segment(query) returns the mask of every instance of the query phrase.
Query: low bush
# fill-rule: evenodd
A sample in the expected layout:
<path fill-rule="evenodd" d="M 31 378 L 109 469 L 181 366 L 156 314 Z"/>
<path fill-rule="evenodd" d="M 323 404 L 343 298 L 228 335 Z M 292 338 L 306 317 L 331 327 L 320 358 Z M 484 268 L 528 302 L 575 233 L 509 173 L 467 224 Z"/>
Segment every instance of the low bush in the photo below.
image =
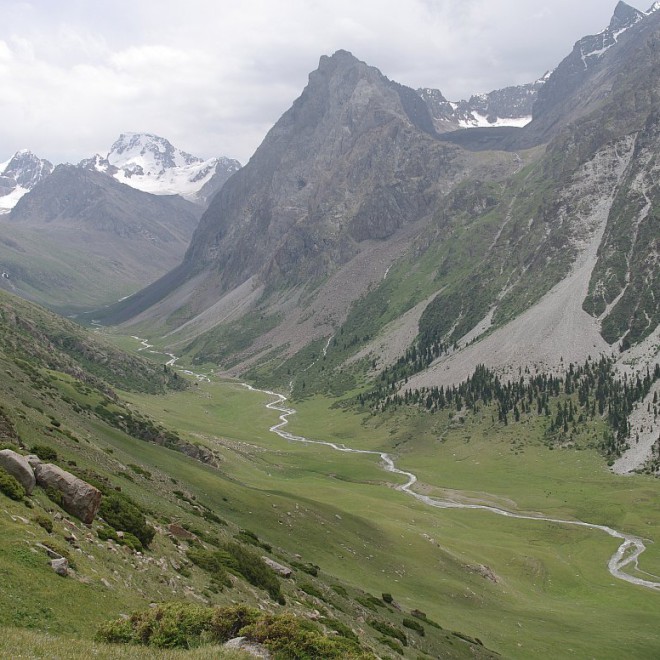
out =
<path fill-rule="evenodd" d="M 312 623 L 289 614 L 281 615 L 269 615 L 244 606 L 224 607 L 208 607 L 186 603 L 168 603 L 133 614 L 129 618 L 116 620 L 103 625 L 97 634 L 97 639 L 104 642 L 148 645 L 159 648 L 191 648 L 207 644 L 220 644 L 238 636 L 245 636 L 248 640 L 264 644 L 278 660 L 310 660 L 320 658 L 339 658 L 349 660 L 373 660 L 374 656 L 362 650 L 357 642 L 343 637 L 328 638 Z"/>
<path fill-rule="evenodd" d="M 413 619 L 405 618 L 403 620 L 403 626 L 412 630 L 419 634 L 421 636 L 425 636 L 425 630 L 421 623 Z"/>
<path fill-rule="evenodd" d="M 22 500 L 25 496 L 26 492 L 22 485 L 11 475 L 1 467 L 0 470 L 0 492 L 4 493 L 8 498 L 18 501 Z"/>
<path fill-rule="evenodd" d="M 369 619 L 368 624 L 373 628 L 384 635 L 399 640 L 405 647 L 408 644 L 406 634 L 398 628 L 381 620 L 375 619 Z"/>
<path fill-rule="evenodd" d="M 193 547 L 188 550 L 186 554 L 189 560 L 203 570 L 210 574 L 212 582 L 220 586 L 231 587 L 231 582 L 225 567 L 229 561 L 229 556 L 226 552 L 206 550 L 205 548 Z"/>
<path fill-rule="evenodd" d="M 373 596 L 369 594 L 355 596 L 357 597 L 354 599 L 360 604 L 366 608 L 372 611 L 376 612 L 378 608 L 385 608 L 385 606 L 380 600 Z"/>
<path fill-rule="evenodd" d="M 62 507 L 64 501 L 62 492 L 54 487 L 52 486 L 47 486 L 44 491 L 48 498 L 55 504 L 60 507 Z"/>
<path fill-rule="evenodd" d="M 391 594 L 389 593 L 383 593 L 382 596 L 382 600 L 386 603 L 390 604 L 393 602 L 393 598 Z"/>
<path fill-rule="evenodd" d="M 252 552 L 239 544 L 229 542 L 223 548 L 230 554 L 231 558 L 228 564 L 228 568 L 238 573 L 246 579 L 252 585 L 263 589 L 268 592 L 271 598 L 281 604 L 284 604 L 284 596 L 282 595 L 279 581 L 274 571 L 262 560 L 260 556 Z"/>
<path fill-rule="evenodd" d="M 49 446 L 40 444 L 35 444 L 30 449 L 30 453 L 38 456 L 41 460 L 46 462 L 57 461 L 58 457 L 57 453 L 54 449 Z"/>
<path fill-rule="evenodd" d="M 404 655 L 404 650 L 402 646 L 397 642 L 395 640 L 385 636 L 381 636 L 378 641 L 383 644 L 387 646 L 394 651 L 399 655 Z"/>
<path fill-rule="evenodd" d="M 305 563 L 294 561 L 290 562 L 291 566 L 306 573 L 315 577 L 319 575 L 320 567 L 310 563 Z"/>
<path fill-rule="evenodd" d="M 421 620 L 427 624 L 438 629 L 442 629 L 442 626 L 431 620 L 427 616 L 424 612 L 417 609 L 413 609 L 410 613 L 412 616 Z"/>
<path fill-rule="evenodd" d="M 37 524 L 50 534 L 53 532 L 53 522 L 51 518 L 45 515 L 41 514 L 37 514 L 33 520 Z"/>
<path fill-rule="evenodd" d="M 102 498 L 99 513 L 107 524 L 116 530 L 130 533 L 139 540 L 141 546 L 147 548 L 153 539 L 155 531 L 147 522 L 144 514 L 140 508 L 126 497 L 114 492 Z"/>

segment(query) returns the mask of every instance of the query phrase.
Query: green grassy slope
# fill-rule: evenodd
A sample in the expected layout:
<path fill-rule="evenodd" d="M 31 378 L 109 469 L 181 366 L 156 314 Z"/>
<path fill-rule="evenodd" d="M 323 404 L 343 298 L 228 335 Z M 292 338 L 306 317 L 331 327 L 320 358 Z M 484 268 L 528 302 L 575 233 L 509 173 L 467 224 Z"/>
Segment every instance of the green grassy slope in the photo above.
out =
<path fill-rule="evenodd" d="M 235 387 L 191 382 L 186 389 L 160 364 L 122 353 L 56 316 L 3 294 L 0 300 L 0 383 L 2 407 L 1 443 L 25 454 L 38 444 L 55 451 L 55 463 L 99 485 L 107 498 L 129 498 L 155 532 L 152 543 L 138 552 L 124 544 L 98 519 L 88 527 L 63 512 L 40 487 L 23 501 L 13 501 L 0 492 L 0 511 L 3 532 L 0 536 L 0 624 L 3 630 L 2 653 L 33 647 L 34 654 L 56 655 L 67 645 L 70 657 L 81 657 L 95 648 L 101 657 L 151 657 L 112 650 L 91 641 L 101 623 L 158 602 L 174 600 L 191 604 L 226 605 L 236 602 L 275 613 L 290 612 L 325 634 L 349 641 L 357 634 L 363 647 L 382 657 L 402 653 L 407 657 L 493 658 L 493 654 L 468 636 L 415 620 L 424 634 L 403 624 L 414 604 L 398 608 L 382 601 L 380 591 L 365 592 L 376 583 L 358 570 L 349 575 L 332 571 L 319 544 L 319 529 L 341 529 L 340 510 L 328 502 L 310 499 L 284 485 L 300 471 L 296 465 L 281 465 L 283 482 L 264 489 L 263 472 L 273 470 L 272 456 L 259 446 L 243 416 L 260 407 L 259 398 Z M 340 535 L 347 545 L 382 533 L 374 526 L 363 529 L 361 517 L 352 517 Z M 40 543 L 47 544 L 71 560 L 72 574 L 64 578 L 53 573 Z M 213 580 L 210 573 L 192 561 L 190 552 L 219 554 L 223 576 Z M 379 468 L 367 463 L 350 468 L 356 485 L 367 479 L 380 483 Z M 294 568 L 291 579 L 278 578 L 262 567 L 262 555 Z M 206 445 L 217 467 L 188 457 L 184 449 L 197 444 Z M 188 540 L 172 535 L 172 523 L 187 529 L 196 536 Z M 255 578 L 250 565 L 269 576 L 271 593 Z M 239 562 L 235 547 L 249 553 L 246 565 Z M 181 426 L 169 426 L 177 415 L 183 416 Z M 288 519 L 300 520 L 295 529 L 286 524 Z M 267 422 L 269 413 L 261 411 L 261 420 Z M 239 407 L 248 400 L 257 406 Z"/>

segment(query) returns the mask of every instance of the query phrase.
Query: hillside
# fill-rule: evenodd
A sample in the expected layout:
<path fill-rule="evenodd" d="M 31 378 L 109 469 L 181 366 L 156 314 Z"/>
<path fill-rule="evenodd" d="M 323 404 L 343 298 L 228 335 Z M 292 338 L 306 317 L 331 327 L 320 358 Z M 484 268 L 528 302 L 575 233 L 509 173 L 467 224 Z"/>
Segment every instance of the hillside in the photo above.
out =
<path fill-rule="evenodd" d="M 32 188 L 0 222 L 0 262 L 3 274 L 0 284 L 4 289 L 68 314 L 114 302 L 157 278 L 181 259 L 201 213 L 201 209 L 177 196 L 154 196 L 119 183 L 105 174 L 62 165 Z"/>
<path fill-rule="evenodd" d="M 481 364 L 510 372 L 527 368 L 560 369 L 564 364 L 627 349 L 651 338 L 659 323 L 653 293 L 658 283 L 654 172 L 656 143 L 657 47 L 660 13 L 641 14 L 620 3 L 606 32 L 582 39 L 540 87 L 532 121 L 507 142 L 498 128 L 483 129 L 485 144 L 470 144 L 471 129 L 436 136 L 426 107 L 415 94 L 343 51 L 322 60 L 302 95 L 274 127 L 249 164 L 229 182 L 204 215 L 182 263 L 147 289 L 99 314 L 100 320 L 160 334 L 159 343 L 202 363 L 211 362 L 232 373 L 256 376 L 284 388 L 299 365 L 326 344 L 327 368 L 348 373 L 347 382 L 369 378 L 410 351 L 433 352 L 433 364 L 424 364 L 411 387 L 459 383 Z M 585 55 L 584 70 L 576 77 L 576 52 Z"/>
<path fill-rule="evenodd" d="M 306 513 L 299 523 L 310 530 L 320 520 L 334 519 L 331 508 L 256 487 L 239 463 L 252 452 L 242 433 L 213 441 L 198 433 L 193 441 L 188 425 L 169 429 L 148 412 L 152 404 L 161 405 L 165 394 L 179 411 L 213 392 L 184 379 L 170 368 L 126 353 L 53 314 L 6 294 L 0 294 L 0 366 L 9 379 L 2 379 L 2 447 L 18 454 L 33 453 L 101 490 L 101 510 L 92 524 L 83 525 L 51 487 L 37 486 L 30 495 L 12 489 L 5 471 L 0 469 L 3 520 L 0 567 L 5 577 L 0 602 L 0 620 L 5 650 L 27 638 L 16 627 L 68 637 L 75 657 L 86 655 L 84 642 L 76 656 L 77 638 L 91 641 L 101 625 L 129 611 L 144 609 L 152 602 L 177 602 L 202 616 L 205 606 L 241 603 L 281 616 L 291 613 L 299 619 L 281 619 L 288 627 L 289 643 L 319 644 L 335 657 L 373 657 L 368 649 L 409 649 L 426 657 L 483 658 L 496 656 L 466 635 L 450 632 L 413 615 L 409 628 L 401 623 L 409 613 L 361 590 L 360 579 L 345 581 L 319 568 L 301 536 L 281 545 L 266 541 L 281 514 L 271 504 L 291 510 L 303 504 Z M 59 576 L 48 563 L 65 557 L 68 567 Z M 263 556 L 288 573 L 294 577 L 284 579 L 264 563 Z M 49 648 L 47 640 L 34 635 L 27 644 Z M 359 533 L 359 521 L 350 524 L 347 540 Z M 262 511 L 247 527 L 251 510 Z M 259 528 L 264 514 L 270 531 Z M 299 633 L 296 621 L 308 621 Z M 189 400 L 180 408 L 179 395 Z"/>

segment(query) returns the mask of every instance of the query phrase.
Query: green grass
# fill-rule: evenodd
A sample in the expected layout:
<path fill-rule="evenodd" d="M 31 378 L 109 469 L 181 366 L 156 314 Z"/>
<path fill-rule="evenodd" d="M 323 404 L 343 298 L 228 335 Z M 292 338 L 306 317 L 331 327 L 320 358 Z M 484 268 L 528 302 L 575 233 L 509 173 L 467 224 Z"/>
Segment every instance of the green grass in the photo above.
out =
<path fill-rule="evenodd" d="M 446 628 L 462 630 L 508 656 L 537 657 L 571 650 L 578 657 L 616 657 L 620 643 L 631 649 L 631 657 L 652 657 L 660 648 L 660 637 L 657 633 L 657 594 L 625 583 L 607 573 L 607 561 L 619 543 L 601 532 L 536 521 L 510 520 L 487 512 L 432 509 L 389 487 L 399 479 L 380 470 L 377 457 L 342 454 L 321 446 L 291 444 L 265 431 L 277 417 L 262 407 L 268 398 L 229 384 L 199 386 L 197 396 L 209 414 L 199 416 L 187 393 L 158 398 L 171 422 L 184 427 L 188 418 L 198 433 L 213 435 L 217 429 L 252 446 L 227 448 L 223 469 L 267 499 L 270 506 L 264 509 L 243 499 L 244 507 L 233 502 L 225 514 L 237 523 L 259 530 L 262 537 L 319 564 L 322 570 L 351 582 L 359 573 L 362 586 L 373 593 L 390 592 L 403 607 L 421 609 Z M 610 474 L 595 450 L 550 449 L 541 442 L 542 432 L 538 425 L 495 427 L 487 415 L 453 429 L 446 418 L 411 413 L 370 417 L 330 407 L 332 401 L 318 396 L 295 404 L 299 411 L 287 430 L 314 438 L 370 449 L 396 449 L 398 466 L 416 473 L 425 492 L 530 512 L 604 524 L 652 539 L 660 538 L 660 515 L 656 508 L 658 481 L 645 477 L 620 478 Z M 639 562 L 641 570 L 660 574 L 660 554 L 653 543 Z M 485 564 L 499 577 L 497 585 L 482 577 L 473 568 Z"/>

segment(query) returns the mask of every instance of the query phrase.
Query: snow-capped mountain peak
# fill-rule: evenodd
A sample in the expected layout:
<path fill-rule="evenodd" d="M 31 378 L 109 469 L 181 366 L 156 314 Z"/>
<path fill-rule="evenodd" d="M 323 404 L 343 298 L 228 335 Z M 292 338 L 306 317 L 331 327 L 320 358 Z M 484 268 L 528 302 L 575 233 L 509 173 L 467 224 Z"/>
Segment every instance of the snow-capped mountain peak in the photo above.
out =
<path fill-rule="evenodd" d="M 54 166 L 48 161 L 40 158 L 28 150 L 24 149 L 17 152 L 8 160 L 0 164 L 0 214 L 7 213 L 13 208 L 21 197 L 28 192 L 38 183 L 52 172 Z"/>
<path fill-rule="evenodd" d="M 238 161 L 222 157 L 205 160 L 176 148 L 166 139 L 153 134 L 128 132 L 121 134 L 105 157 L 98 154 L 81 162 L 79 166 L 108 174 L 119 181 L 137 189 L 157 195 L 178 194 L 194 202 L 206 202 L 206 194 L 200 191 L 216 175 L 222 177 L 222 182 L 241 167 Z"/>
<path fill-rule="evenodd" d="M 144 173 L 154 175 L 161 174 L 168 169 L 186 167 L 191 165 L 203 163 L 204 160 L 174 147 L 167 139 L 149 133 L 122 133 L 119 138 L 112 146 L 107 158 L 109 163 L 121 169 L 136 169 L 141 168 Z"/>

